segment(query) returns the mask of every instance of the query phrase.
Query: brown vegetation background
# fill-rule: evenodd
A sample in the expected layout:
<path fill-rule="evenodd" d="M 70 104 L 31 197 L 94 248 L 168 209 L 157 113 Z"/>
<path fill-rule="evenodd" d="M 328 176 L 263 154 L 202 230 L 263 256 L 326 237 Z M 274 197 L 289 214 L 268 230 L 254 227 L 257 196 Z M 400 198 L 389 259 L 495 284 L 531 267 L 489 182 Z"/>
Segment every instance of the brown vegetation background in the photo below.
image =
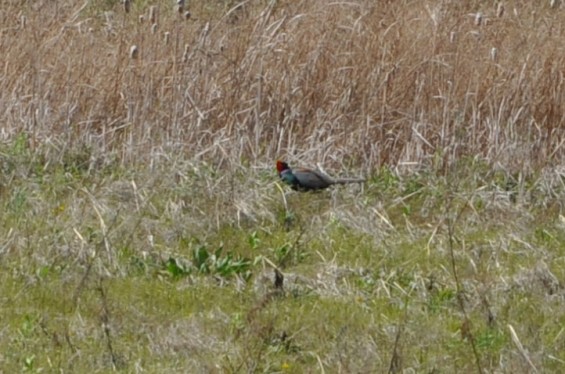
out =
<path fill-rule="evenodd" d="M 506 1 L 500 5 L 482 1 L 358 1 L 344 2 L 312 1 L 245 1 L 240 4 L 217 1 L 191 1 L 190 15 L 179 12 L 170 1 L 134 2 L 128 12 L 116 1 L 4 1 L 0 11 L 2 66 L 0 73 L 0 122 L 4 141 L 24 132 L 33 148 L 55 157 L 64 149 L 86 147 L 97 157 L 113 156 L 121 162 L 156 161 L 163 155 L 175 155 L 214 163 L 220 167 L 227 162 L 269 163 L 277 157 L 359 167 L 370 172 L 381 165 L 432 165 L 441 169 L 464 157 L 477 158 L 513 171 L 523 171 L 564 161 L 564 12 L 546 2 Z M 138 54 L 132 59 L 131 50 L 136 47 Z"/>

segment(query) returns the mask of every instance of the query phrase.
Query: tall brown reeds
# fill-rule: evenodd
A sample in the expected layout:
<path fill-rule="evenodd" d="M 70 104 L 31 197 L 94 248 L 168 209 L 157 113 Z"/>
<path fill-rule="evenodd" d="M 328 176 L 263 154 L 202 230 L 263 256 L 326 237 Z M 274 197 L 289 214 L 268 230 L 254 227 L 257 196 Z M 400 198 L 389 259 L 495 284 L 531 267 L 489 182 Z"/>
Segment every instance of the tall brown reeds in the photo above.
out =
<path fill-rule="evenodd" d="M 88 144 L 95 151 L 116 153 L 123 162 L 142 160 L 155 152 L 169 152 L 220 163 L 225 159 L 269 160 L 282 155 L 315 161 L 349 163 L 370 169 L 382 164 L 415 163 L 422 166 L 440 158 L 444 167 L 463 157 L 476 157 L 513 169 L 525 169 L 564 161 L 564 128 L 564 15 L 547 4 L 511 1 L 488 5 L 476 1 L 379 1 L 348 2 L 306 1 L 244 2 L 230 9 L 221 2 L 192 2 L 182 7 L 191 17 L 180 16 L 176 5 L 163 2 L 145 9 L 132 6 L 127 14 L 119 4 L 107 9 L 101 1 L 83 5 L 72 1 L 28 3 L 11 1 L 0 9 L 3 61 L 0 83 L 0 119 L 4 140 L 24 131 L 36 146 L 55 141 L 69 145 Z M 141 52 L 130 59 L 132 44 Z"/>

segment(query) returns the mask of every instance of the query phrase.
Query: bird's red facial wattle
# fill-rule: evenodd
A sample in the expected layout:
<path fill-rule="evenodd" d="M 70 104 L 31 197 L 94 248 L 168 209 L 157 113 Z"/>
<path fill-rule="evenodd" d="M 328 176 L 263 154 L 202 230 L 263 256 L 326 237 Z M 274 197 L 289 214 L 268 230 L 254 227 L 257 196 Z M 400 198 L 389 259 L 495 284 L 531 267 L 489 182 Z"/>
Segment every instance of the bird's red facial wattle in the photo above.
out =
<path fill-rule="evenodd" d="M 279 174 L 288 169 L 289 169 L 289 167 L 287 163 L 279 160 L 277 160 L 276 165 L 277 170 Z"/>

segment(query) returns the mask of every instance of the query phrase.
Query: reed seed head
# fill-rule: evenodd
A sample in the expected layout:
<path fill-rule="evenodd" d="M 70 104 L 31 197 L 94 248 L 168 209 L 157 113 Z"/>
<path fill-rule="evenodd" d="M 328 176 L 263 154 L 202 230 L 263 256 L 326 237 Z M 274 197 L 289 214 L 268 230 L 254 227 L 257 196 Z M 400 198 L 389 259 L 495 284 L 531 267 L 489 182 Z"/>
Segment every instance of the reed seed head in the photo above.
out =
<path fill-rule="evenodd" d="M 497 18 L 501 18 L 504 14 L 504 9 L 505 11 L 504 5 L 501 1 L 500 3 L 498 3 L 496 14 Z"/>
<path fill-rule="evenodd" d="M 178 13 L 182 15 L 184 11 L 185 1 L 183 0 L 177 0 L 177 9 Z"/>
<path fill-rule="evenodd" d="M 137 46 L 136 45 L 132 45 L 130 49 L 130 59 L 137 59 L 139 56 L 139 51 Z"/>
<path fill-rule="evenodd" d="M 497 61 L 498 51 L 499 50 L 495 47 L 493 47 L 490 52 L 490 54 L 491 60 L 496 61 Z"/>
<path fill-rule="evenodd" d="M 183 57 L 182 55 L 182 60 L 184 63 L 188 62 L 189 58 L 189 52 L 190 46 L 187 44 L 186 43 L 184 50 Z"/>
<path fill-rule="evenodd" d="M 479 13 L 476 13 L 474 21 L 476 27 L 477 26 L 481 26 L 483 20 L 483 16 L 482 13 L 478 12 Z"/>
<path fill-rule="evenodd" d="M 149 21 L 153 24 L 157 22 L 157 7 L 155 6 L 151 6 L 149 9 Z"/>

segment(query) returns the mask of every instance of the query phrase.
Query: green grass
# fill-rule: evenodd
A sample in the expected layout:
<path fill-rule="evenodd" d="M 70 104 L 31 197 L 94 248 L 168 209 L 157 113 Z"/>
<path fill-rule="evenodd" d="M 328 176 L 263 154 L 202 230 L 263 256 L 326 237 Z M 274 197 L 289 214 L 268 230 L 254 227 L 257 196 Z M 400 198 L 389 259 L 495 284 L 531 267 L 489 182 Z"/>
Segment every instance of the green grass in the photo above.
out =
<path fill-rule="evenodd" d="M 477 358 L 484 369 L 528 370 L 510 334 L 510 324 L 538 367 L 559 372 L 563 359 L 563 276 L 564 230 L 560 209 L 551 210 L 563 191 L 534 189 L 518 203 L 513 203 L 499 187 L 500 175 L 481 175 L 482 166 L 469 164 L 456 186 L 430 172 L 404 177 L 384 172 L 375 175 L 365 187 L 352 186 L 319 193 L 295 194 L 284 188 L 285 204 L 274 172 L 260 171 L 254 179 L 246 173 L 234 174 L 233 194 L 226 194 L 224 173 L 204 164 L 173 165 L 181 177 L 177 184 L 168 178 L 175 173 L 169 169 L 95 169 L 82 167 L 82 157 L 67 155 L 55 164 L 25 152 L 17 144 L 3 150 L 2 231 L 0 289 L 4 326 L 0 339 L 0 365 L 6 371 L 134 371 L 137 366 L 154 373 L 174 370 L 240 372 L 372 371 L 387 371 L 395 360 L 417 372 L 446 371 L 475 371 Z M 274 292 L 273 265 L 284 273 L 284 293 Z M 448 221 L 453 227 L 453 238 L 449 239 Z"/>

